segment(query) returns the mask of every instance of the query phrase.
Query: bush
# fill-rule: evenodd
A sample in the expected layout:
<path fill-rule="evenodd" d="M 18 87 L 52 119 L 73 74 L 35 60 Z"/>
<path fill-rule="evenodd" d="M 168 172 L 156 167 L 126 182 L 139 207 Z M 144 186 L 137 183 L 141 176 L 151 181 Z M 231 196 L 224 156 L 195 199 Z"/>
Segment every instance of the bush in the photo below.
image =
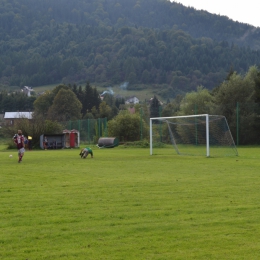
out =
<path fill-rule="evenodd" d="M 127 142 L 123 144 L 125 146 L 123 147 L 127 147 L 142 148 L 149 148 L 149 142 L 146 140 L 141 141 Z"/>
<path fill-rule="evenodd" d="M 141 130 L 140 115 L 138 114 L 132 114 L 131 115 L 129 111 L 120 111 L 120 113 L 113 119 L 108 122 L 108 132 L 109 136 L 117 137 L 120 141 L 136 141 L 141 139 L 141 134 L 140 136 Z M 142 121 L 142 130 L 143 136 L 142 134 L 143 139 L 148 137 L 148 127 L 145 121 L 143 119 Z"/>

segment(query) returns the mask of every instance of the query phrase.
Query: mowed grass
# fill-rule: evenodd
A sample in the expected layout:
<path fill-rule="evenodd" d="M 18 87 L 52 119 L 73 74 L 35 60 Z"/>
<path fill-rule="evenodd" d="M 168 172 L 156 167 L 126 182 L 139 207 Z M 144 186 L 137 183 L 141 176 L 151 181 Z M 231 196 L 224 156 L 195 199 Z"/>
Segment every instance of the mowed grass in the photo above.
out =
<path fill-rule="evenodd" d="M 78 149 L 50 151 L 36 151 L 26 152 L 23 162 L 18 165 L 15 151 L 0 151 L 1 168 L 0 173 L 1 182 L 0 197 L 0 259 L 137 259 L 258 259 L 260 250 L 260 179 L 259 175 L 260 163 L 260 148 L 239 148 L 239 157 L 212 158 L 176 155 L 172 149 L 162 149 L 160 155 L 150 156 L 149 149 L 117 148 L 111 149 L 94 149 L 94 158 L 80 159 Z M 13 154 L 13 158 L 9 158 L 9 154 Z"/>

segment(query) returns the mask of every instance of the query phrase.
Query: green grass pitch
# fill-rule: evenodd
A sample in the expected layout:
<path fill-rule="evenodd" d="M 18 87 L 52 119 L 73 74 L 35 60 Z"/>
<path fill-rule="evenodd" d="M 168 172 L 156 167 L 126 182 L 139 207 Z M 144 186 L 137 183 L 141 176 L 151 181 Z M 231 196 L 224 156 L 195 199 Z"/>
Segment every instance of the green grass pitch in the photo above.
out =
<path fill-rule="evenodd" d="M 5 150 L 1 145 L 0 158 L 0 249 L 0 259 L 89 259 L 93 260 L 114 259 L 161 259 L 258 259 L 260 250 L 260 148 L 256 147 L 239 148 L 239 157 L 212 158 L 176 155 L 172 149 L 162 149 L 160 155 L 149 156 L 149 149 L 135 148 L 94 149 L 94 158 L 80 159 L 79 149 L 48 151 L 34 151 L 26 152 L 22 164 L 17 164 L 17 152 L 13 150 Z M 9 158 L 9 154 L 13 154 L 13 158 Z"/>

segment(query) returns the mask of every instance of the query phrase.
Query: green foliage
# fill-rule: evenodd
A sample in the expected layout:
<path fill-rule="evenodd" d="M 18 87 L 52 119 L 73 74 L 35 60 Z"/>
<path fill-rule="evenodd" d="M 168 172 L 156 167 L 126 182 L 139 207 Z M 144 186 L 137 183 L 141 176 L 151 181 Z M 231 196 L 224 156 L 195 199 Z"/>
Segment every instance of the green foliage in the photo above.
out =
<path fill-rule="evenodd" d="M 178 95 L 173 101 L 166 104 L 167 105 L 163 107 L 162 113 L 162 117 L 168 117 L 177 115 L 180 109 L 181 102 L 183 98 L 183 96 Z"/>
<path fill-rule="evenodd" d="M 14 125 L 10 126 L 10 125 L 3 126 L 1 130 L 4 137 L 6 137 L 9 141 L 8 142 L 9 148 L 14 148 L 14 144 L 13 143 L 12 138 L 17 131 L 18 129 L 22 130 L 24 136 L 26 137 L 31 136 L 32 138 L 32 145 L 35 147 L 39 146 L 40 136 L 43 134 L 58 134 L 62 133 L 63 127 L 61 124 L 55 121 L 45 120 L 43 116 L 38 115 L 34 115 L 33 119 L 27 120 L 29 119 L 22 118 L 18 120 L 16 120 Z"/>
<path fill-rule="evenodd" d="M 107 105 L 105 101 L 102 101 L 99 106 L 99 112 L 100 118 L 108 118 L 108 119 L 112 118 L 112 108 L 108 105 Z"/>
<path fill-rule="evenodd" d="M 158 99 L 156 96 L 154 96 L 151 101 L 150 106 L 150 118 L 158 117 L 161 116 L 160 111 L 161 107 Z"/>
<path fill-rule="evenodd" d="M 81 113 L 82 105 L 75 94 L 70 90 L 66 90 L 62 88 L 59 91 L 55 97 L 52 106 L 49 108 L 48 113 L 48 118 L 54 120 L 64 121 L 73 120 L 81 118 Z"/>
<path fill-rule="evenodd" d="M 111 136 L 116 137 L 121 141 L 133 141 L 140 140 L 141 136 L 141 132 L 140 115 L 138 114 L 131 114 L 127 111 L 120 111 L 120 113 L 114 118 L 108 122 L 108 135 Z M 143 138 L 147 138 L 148 134 L 148 127 L 144 120 L 142 120 L 142 128 Z"/>
<path fill-rule="evenodd" d="M 55 96 L 52 92 L 48 91 L 46 91 L 46 92 L 38 97 L 34 102 L 34 110 L 35 114 L 42 115 L 42 116 L 46 116 L 48 112 L 48 111 L 51 106 L 53 102 L 53 100 Z"/>
<path fill-rule="evenodd" d="M 162 112 L 162 116 L 186 115 L 201 114 L 224 115 L 226 118 L 234 139 L 234 140 L 240 144 L 256 144 L 260 143 L 259 130 L 260 132 L 260 120 L 259 122 L 260 107 L 258 102 L 259 90 L 259 69 L 255 66 L 251 66 L 248 70 L 246 74 L 242 75 L 232 70 L 228 74 L 226 80 L 210 92 L 201 86 L 197 87 L 197 91 L 188 92 L 184 97 L 178 96 L 171 102 L 165 106 Z"/>
<path fill-rule="evenodd" d="M 235 138 L 237 138 L 237 131 L 236 131 L 238 119 L 240 124 L 239 131 L 244 134 L 240 136 L 240 144 L 251 144 L 260 142 L 259 134 L 260 126 L 258 117 L 259 111 L 258 106 L 255 102 L 256 92 L 256 83 L 259 71 L 255 66 L 249 68 L 247 74 L 243 76 L 234 72 L 230 75 L 229 79 L 222 83 L 218 88 L 214 90 L 214 102 L 216 106 L 212 109 L 217 114 L 225 115 L 229 123 L 232 132 Z M 237 118 L 238 114 L 239 112 L 239 119 Z"/>
<path fill-rule="evenodd" d="M 130 85 L 141 84 L 156 84 L 165 86 L 158 93 L 164 97 L 174 97 L 180 90 L 184 92 L 196 90 L 197 86 L 202 85 L 206 88 L 211 89 L 221 82 L 232 64 L 233 68 L 239 73 L 245 73 L 249 66 L 260 63 L 260 47 L 259 29 L 246 24 L 231 21 L 225 17 L 210 14 L 206 12 L 185 7 L 175 2 L 154 0 L 140 1 L 132 0 L 115 3 L 111 1 L 96 0 L 88 1 L 76 0 L 72 2 L 65 0 L 48 1 L 40 0 L 36 3 L 32 0 L 20 1 L 14 0 L 11 5 L 4 1 L 1 6 L 0 33 L 2 41 L 0 41 L 0 84 L 7 86 L 22 86 L 26 85 L 35 86 L 60 82 L 67 84 L 73 82 L 90 82 L 116 84 L 129 80 Z M 81 113 L 85 115 L 94 106 L 100 105 L 85 103 L 78 97 L 83 105 Z M 242 46 L 251 46 L 251 50 Z"/>
<path fill-rule="evenodd" d="M 208 90 L 204 88 L 201 86 L 199 86 L 196 92 L 194 91 L 187 93 L 180 103 L 180 108 L 179 115 L 186 115 L 199 114 L 203 114 L 207 113 L 210 114 L 210 109 L 212 106 L 213 97 Z"/>
<path fill-rule="evenodd" d="M 255 101 L 258 103 L 260 103 L 260 70 L 259 72 L 258 70 L 257 75 L 255 79 Z"/>
<path fill-rule="evenodd" d="M 84 115 L 88 114 L 87 118 L 91 118 L 94 116 L 90 114 L 91 108 L 95 107 L 99 109 L 100 101 L 99 95 L 96 89 L 91 87 L 88 82 L 84 91 L 80 85 L 78 88 L 76 84 L 72 85 L 74 86 L 61 84 L 57 86 L 51 91 L 47 91 L 36 99 L 34 103 L 35 114 L 44 116 L 50 118 L 61 121 L 68 120 L 81 119 L 82 115 L 81 112 Z M 80 109 L 80 112 L 76 111 Z M 59 91 L 64 90 L 61 92 Z"/>
<path fill-rule="evenodd" d="M 126 148 L 149 148 L 149 142 L 146 140 L 141 140 L 143 141 L 126 142 L 123 143 L 123 146 Z"/>
<path fill-rule="evenodd" d="M 31 96 L 29 97 L 26 95 L 19 91 L 11 92 L 11 93 L 5 90 L 5 88 L 2 89 L 4 90 L 0 90 L 0 112 L 6 112 L 25 111 L 32 111 L 33 109 L 33 104 L 36 99 L 36 97 L 35 96 Z"/>
<path fill-rule="evenodd" d="M 62 125 L 57 122 L 58 121 L 45 120 L 44 133 L 45 134 L 58 134 L 62 133 L 63 129 L 64 130 Z"/>

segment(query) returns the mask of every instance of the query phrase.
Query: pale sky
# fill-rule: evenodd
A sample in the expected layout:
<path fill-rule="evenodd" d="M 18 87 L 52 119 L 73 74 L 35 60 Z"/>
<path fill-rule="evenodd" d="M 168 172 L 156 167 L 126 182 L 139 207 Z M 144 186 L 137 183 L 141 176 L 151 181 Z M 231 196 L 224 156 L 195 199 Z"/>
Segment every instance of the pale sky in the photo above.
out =
<path fill-rule="evenodd" d="M 260 15 L 259 10 L 260 4 L 259 0 L 220 0 L 216 1 L 212 0 L 172 0 L 170 1 L 180 3 L 186 6 L 193 7 L 198 10 L 205 10 L 213 14 L 222 15 L 226 16 L 235 21 L 246 23 L 252 25 L 256 27 L 260 27 Z"/>

